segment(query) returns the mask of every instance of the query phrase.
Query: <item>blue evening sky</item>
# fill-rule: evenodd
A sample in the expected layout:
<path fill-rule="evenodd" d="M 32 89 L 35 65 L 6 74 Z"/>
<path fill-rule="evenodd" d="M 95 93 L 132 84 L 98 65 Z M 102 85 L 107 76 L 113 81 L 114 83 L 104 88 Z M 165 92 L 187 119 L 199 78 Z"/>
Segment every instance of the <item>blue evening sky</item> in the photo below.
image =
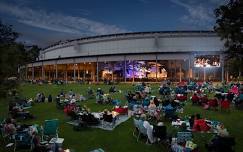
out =
<path fill-rule="evenodd" d="M 19 40 L 29 44 L 36 44 L 42 47 L 44 47 L 60 40 L 64 40 L 89 36 L 117 33 L 132 32 L 157 31 L 191 30 L 212 30 L 215 22 L 213 11 L 218 6 L 227 2 L 226 0 L 0 0 L 0 18 L 4 23 L 13 25 L 13 27 L 17 32 L 21 33 Z"/>

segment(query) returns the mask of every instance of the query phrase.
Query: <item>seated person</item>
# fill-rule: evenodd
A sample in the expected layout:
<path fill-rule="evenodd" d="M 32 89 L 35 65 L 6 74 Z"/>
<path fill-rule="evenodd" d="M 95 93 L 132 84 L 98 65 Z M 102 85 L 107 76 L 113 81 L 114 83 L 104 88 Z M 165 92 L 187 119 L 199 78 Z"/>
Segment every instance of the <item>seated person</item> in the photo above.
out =
<path fill-rule="evenodd" d="M 81 94 L 79 98 L 80 101 L 85 101 L 87 99 Z"/>
<path fill-rule="evenodd" d="M 218 104 L 217 98 L 212 98 L 214 99 L 209 99 L 208 102 L 209 107 L 211 108 L 215 108 L 219 105 Z"/>
<path fill-rule="evenodd" d="M 149 86 L 145 86 L 144 91 L 146 94 L 150 94 L 151 92 L 151 88 Z"/>
<path fill-rule="evenodd" d="M 210 152 L 212 151 L 215 152 L 233 152 L 233 148 L 231 148 L 235 145 L 235 141 L 233 137 L 230 137 L 227 131 L 224 127 L 225 126 L 221 125 L 217 128 L 220 130 L 221 130 L 218 134 L 213 137 L 210 142 L 205 145 L 207 150 Z"/>
<path fill-rule="evenodd" d="M 180 101 L 186 101 L 187 99 L 187 95 L 183 94 L 176 94 L 176 99 Z"/>
<path fill-rule="evenodd" d="M 87 94 L 90 96 L 94 95 L 94 94 L 93 90 L 89 87 L 88 88 Z"/>
<path fill-rule="evenodd" d="M 230 92 L 226 95 L 226 98 L 231 102 L 232 102 L 234 97 L 234 93 Z"/>
<path fill-rule="evenodd" d="M 156 141 L 153 135 L 153 125 L 152 125 L 147 121 L 145 120 L 143 123 L 144 128 L 146 128 L 146 132 L 150 143 L 154 143 Z"/>
<path fill-rule="evenodd" d="M 48 97 L 48 102 L 52 102 L 52 98 L 51 93 Z"/>
<path fill-rule="evenodd" d="M 61 96 L 65 96 L 64 90 L 61 90 L 60 95 Z"/>
<path fill-rule="evenodd" d="M 104 93 L 102 89 L 100 88 L 98 88 L 97 91 L 97 95 L 103 95 Z"/>
<path fill-rule="evenodd" d="M 113 113 L 106 109 L 104 110 L 103 119 L 104 121 L 109 122 L 113 124 L 115 124 L 115 122 L 117 118 L 115 118 L 119 115 L 118 114 L 113 112 Z"/>
<path fill-rule="evenodd" d="M 100 123 L 98 118 L 97 118 L 92 114 L 89 112 L 85 113 L 84 112 L 81 116 L 81 121 L 84 123 L 88 125 L 98 125 Z"/>
<path fill-rule="evenodd" d="M 8 118 L 8 120 L 7 118 L 3 127 L 4 131 L 4 133 L 7 135 L 14 135 L 16 132 L 17 131 L 16 126 L 14 120 L 15 119 Z"/>
<path fill-rule="evenodd" d="M 154 126 L 153 127 L 153 136 L 157 138 L 158 142 L 160 140 L 163 140 L 167 138 L 167 129 L 163 122 L 158 122 L 158 124 Z"/>
<path fill-rule="evenodd" d="M 150 100 L 150 105 L 149 103 L 148 109 L 152 110 L 156 109 L 156 106 L 153 100 Z"/>
<path fill-rule="evenodd" d="M 196 93 L 194 93 L 191 99 L 192 100 L 192 104 L 198 104 L 199 102 L 199 98 Z"/>
<path fill-rule="evenodd" d="M 200 101 L 200 105 L 204 105 L 208 103 L 208 98 L 206 94 L 204 94 Z"/>
<path fill-rule="evenodd" d="M 50 148 L 48 145 L 41 145 L 40 141 L 40 137 L 38 136 L 37 132 L 33 132 L 32 135 L 33 147 L 32 151 L 35 152 L 46 152 L 51 149 Z"/>
<path fill-rule="evenodd" d="M 154 97 L 153 101 L 157 108 L 159 105 L 159 99 L 158 101 L 157 97 Z"/>
<path fill-rule="evenodd" d="M 191 115 L 189 120 L 190 128 L 191 130 L 193 127 L 194 123 L 195 115 Z"/>
<path fill-rule="evenodd" d="M 60 95 L 57 95 L 56 100 L 55 98 L 56 102 L 56 103 L 60 103 Z"/>
<path fill-rule="evenodd" d="M 217 129 L 217 135 L 222 137 L 226 137 L 230 135 L 229 134 L 227 130 L 224 126 L 225 125 L 222 124 L 218 125 L 216 129 Z"/>
<path fill-rule="evenodd" d="M 96 96 L 96 102 L 99 104 L 103 104 L 104 103 L 104 99 L 103 95 L 100 94 Z"/>
<path fill-rule="evenodd" d="M 14 106 L 10 106 L 9 109 L 12 116 L 14 118 L 20 117 L 25 119 L 29 118 L 33 118 L 33 115 L 29 113 L 31 112 L 27 111 L 26 111 L 20 107 L 16 105 Z"/>
<path fill-rule="evenodd" d="M 31 98 L 27 101 L 26 106 L 31 106 L 33 102 L 33 99 Z"/>
<path fill-rule="evenodd" d="M 211 129 L 209 125 L 206 123 L 205 119 L 201 119 L 199 114 L 197 114 L 194 121 L 193 129 L 191 130 L 196 131 L 204 131 L 205 132 L 210 130 Z"/>
<path fill-rule="evenodd" d="M 109 90 L 110 93 L 114 93 L 117 92 L 117 91 L 115 86 L 111 86 Z"/>
<path fill-rule="evenodd" d="M 223 97 L 221 103 L 221 109 L 225 109 L 226 110 L 230 108 L 230 102 L 231 101 L 227 100 L 228 99 Z"/>

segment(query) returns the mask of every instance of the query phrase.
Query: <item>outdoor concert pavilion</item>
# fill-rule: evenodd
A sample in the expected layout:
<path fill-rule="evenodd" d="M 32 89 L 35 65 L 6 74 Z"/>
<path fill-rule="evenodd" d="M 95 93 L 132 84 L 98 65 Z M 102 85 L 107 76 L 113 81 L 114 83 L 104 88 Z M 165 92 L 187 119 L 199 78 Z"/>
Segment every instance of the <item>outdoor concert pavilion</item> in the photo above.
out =
<path fill-rule="evenodd" d="M 165 32 L 148 32 L 126 33 L 106 35 L 87 37 L 59 42 L 48 47 L 42 50 L 37 61 L 28 64 L 26 68 L 22 68 L 22 78 L 30 80 L 54 80 L 75 81 L 79 80 L 97 82 L 105 80 L 109 80 L 123 82 L 145 81 L 150 82 L 158 82 L 162 80 L 169 79 L 173 81 L 180 81 L 193 79 L 203 81 L 208 80 L 217 81 L 221 81 L 227 78 L 227 73 L 224 69 L 224 46 L 217 34 L 211 31 L 167 31 Z"/>

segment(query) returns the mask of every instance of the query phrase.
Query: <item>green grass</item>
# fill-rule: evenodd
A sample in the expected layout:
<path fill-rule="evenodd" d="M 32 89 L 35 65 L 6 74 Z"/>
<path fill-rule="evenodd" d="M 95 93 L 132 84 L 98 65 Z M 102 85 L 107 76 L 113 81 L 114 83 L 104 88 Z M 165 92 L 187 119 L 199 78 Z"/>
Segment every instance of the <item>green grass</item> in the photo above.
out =
<path fill-rule="evenodd" d="M 120 125 L 112 131 L 106 131 L 99 129 L 89 129 L 83 130 L 78 132 L 73 130 L 72 126 L 65 123 L 70 119 L 65 116 L 63 111 L 56 108 L 55 103 L 40 103 L 34 105 L 30 110 L 36 117 L 37 119 L 20 122 L 23 123 L 31 124 L 35 123 L 41 125 L 45 119 L 49 119 L 58 118 L 60 121 L 59 136 L 65 138 L 64 145 L 62 145 L 66 148 L 72 149 L 78 152 L 87 152 L 94 149 L 98 148 L 102 148 L 107 152 L 122 152 L 126 151 L 137 152 L 157 152 L 166 151 L 163 145 L 156 144 L 152 145 L 146 145 L 145 141 L 137 142 L 135 138 L 131 135 L 134 128 L 133 125 L 132 119 L 125 122 Z M 218 111 L 204 111 L 201 107 L 193 106 L 189 103 L 185 106 L 184 112 L 182 116 L 186 115 L 190 115 L 196 113 L 200 113 L 204 117 L 209 119 L 216 120 L 223 122 L 228 130 L 232 136 L 236 137 L 236 145 L 235 147 L 236 151 L 240 151 L 243 147 L 243 133 L 242 129 L 243 125 L 243 112 L 232 109 L 230 113 Z M 71 88 L 75 93 L 86 94 L 87 87 L 91 86 L 95 90 L 99 87 L 107 92 L 110 86 L 104 85 L 80 85 L 76 84 L 62 85 L 59 86 L 55 85 L 37 85 L 23 84 L 18 88 L 22 95 L 28 98 L 33 98 L 39 92 L 43 92 L 47 96 L 48 94 L 52 94 L 53 98 L 59 93 L 61 89 L 68 92 Z M 213 134 L 201 133 L 194 133 L 194 140 L 198 145 L 201 151 L 205 151 L 204 144 L 209 141 Z M 116 87 L 122 91 L 122 93 L 118 93 L 112 94 L 113 98 L 117 98 L 121 100 L 125 105 L 126 101 L 124 95 L 125 92 L 133 89 L 132 84 L 120 84 Z M 109 105 L 99 105 L 95 103 L 95 98 L 84 102 L 83 104 L 87 105 L 92 111 L 101 111 L 106 108 L 113 108 Z M 0 102 L 0 111 L 1 117 L 5 117 L 7 112 L 7 106 L 6 101 L 2 99 Z M 154 84 L 152 86 L 153 92 L 152 94 L 158 96 L 158 85 Z M 170 127 L 170 123 L 165 123 L 168 127 L 170 133 L 176 132 L 176 129 L 174 127 Z M 0 147 L 0 151 L 4 151 Z"/>

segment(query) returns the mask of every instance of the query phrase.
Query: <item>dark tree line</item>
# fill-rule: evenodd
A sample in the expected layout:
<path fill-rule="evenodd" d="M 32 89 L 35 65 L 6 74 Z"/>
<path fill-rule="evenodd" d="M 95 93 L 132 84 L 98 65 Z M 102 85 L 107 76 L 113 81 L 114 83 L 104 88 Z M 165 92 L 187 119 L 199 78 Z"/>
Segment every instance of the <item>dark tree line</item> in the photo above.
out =
<path fill-rule="evenodd" d="M 0 54 L 1 52 L 0 61 L 0 95 L 2 96 L 6 95 L 7 91 L 15 87 L 17 83 L 15 83 L 17 82 L 9 79 L 14 77 L 18 78 L 18 68 L 32 61 L 35 61 L 36 57 L 38 57 L 39 52 L 40 48 L 37 47 L 39 46 L 33 46 L 29 49 L 26 49 L 26 48 L 23 44 L 16 42 L 17 37 L 18 39 L 19 34 L 15 31 L 14 31 L 12 26 L 11 25 L 7 25 L 3 24 L 0 20 Z"/>
<path fill-rule="evenodd" d="M 214 29 L 225 43 L 224 43 L 226 50 L 226 67 L 230 74 L 236 77 L 237 76 L 242 76 L 243 70 L 243 0 L 231 0 L 225 5 L 219 6 L 219 8 L 215 9 L 216 23 L 214 27 Z"/>

